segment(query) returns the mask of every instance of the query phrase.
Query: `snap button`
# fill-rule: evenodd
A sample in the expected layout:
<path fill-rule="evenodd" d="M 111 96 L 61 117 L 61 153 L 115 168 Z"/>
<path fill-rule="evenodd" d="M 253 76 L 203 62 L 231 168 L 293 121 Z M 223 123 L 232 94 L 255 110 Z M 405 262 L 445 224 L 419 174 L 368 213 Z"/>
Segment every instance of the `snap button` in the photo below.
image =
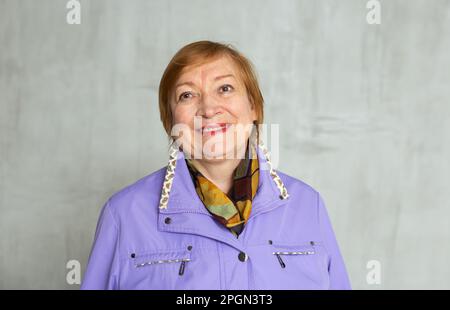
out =
<path fill-rule="evenodd" d="M 131 258 L 135 258 L 135 253 L 131 253 L 130 257 L 131 255 Z"/>
<path fill-rule="evenodd" d="M 170 224 L 171 222 L 171 218 L 170 217 L 166 217 L 164 221 L 166 225 L 167 224 Z"/>
<path fill-rule="evenodd" d="M 238 258 L 241 262 L 245 262 L 247 259 L 247 254 L 243 252 L 241 252 L 238 254 Z"/>
<path fill-rule="evenodd" d="M 272 240 L 268 240 L 269 245 L 270 244 L 273 244 L 273 241 Z"/>
<path fill-rule="evenodd" d="M 192 250 L 192 246 L 190 244 L 187 248 L 188 251 L 191 251 Z"/>

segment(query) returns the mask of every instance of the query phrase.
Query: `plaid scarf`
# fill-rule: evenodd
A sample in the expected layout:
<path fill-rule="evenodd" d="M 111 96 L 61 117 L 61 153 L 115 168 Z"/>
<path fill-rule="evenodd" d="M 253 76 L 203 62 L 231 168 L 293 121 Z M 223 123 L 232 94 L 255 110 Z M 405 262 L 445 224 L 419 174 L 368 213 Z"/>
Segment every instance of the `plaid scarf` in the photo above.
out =
<path fill-rule="evenodd" d="M 205 206 L 215 219 L 230 229 L 230 230 L 236 238 L 242 231 L 250 215 L 252 206 L 252 201 L 256 193 L 259 182 L 259 168 L 258 157 L 250 158 L 249 153 L 249 147 L 247 146 L 246 154 L 244 159 L 242 159 L 233 173 L 233 183 L 230 191 L 227 195 L 212 182 L 202 175 L 194 166 L 191 159 L 186 159 L 187 164 L 198 195 Z M 252 150 L 256 155 L 256 151 L 253 145 Z"/>

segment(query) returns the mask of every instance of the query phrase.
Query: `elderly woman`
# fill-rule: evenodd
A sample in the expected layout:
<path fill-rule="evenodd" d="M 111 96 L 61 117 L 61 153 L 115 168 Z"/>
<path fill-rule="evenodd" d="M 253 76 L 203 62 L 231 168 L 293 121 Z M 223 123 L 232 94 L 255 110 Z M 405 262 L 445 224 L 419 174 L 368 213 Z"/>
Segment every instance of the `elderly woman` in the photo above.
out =
<path fill-rule="evenodd" d="M 345 266 L 322 198 L 316 190 L 299 180 L 275 170 L 260 136 L 260 126 L 263 121 L 263 100 L 254 70 L 249 60 L 230 45 L 207 41 L 198 41 L 185 46 L 174 55 L 162 77 L 159 89 L 159 106 L 162 123 L 171 140 L 168 165 L 112 195 L 102 209 L 81 289 L 349 289 L 350 285 Z"/>

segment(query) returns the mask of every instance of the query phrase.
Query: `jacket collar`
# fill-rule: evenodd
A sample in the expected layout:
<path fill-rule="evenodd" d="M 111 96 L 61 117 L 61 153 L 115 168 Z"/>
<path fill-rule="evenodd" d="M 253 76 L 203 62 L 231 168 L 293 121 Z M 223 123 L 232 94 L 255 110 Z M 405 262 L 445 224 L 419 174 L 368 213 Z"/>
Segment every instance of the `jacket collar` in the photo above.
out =
<path fill-rule="evenodd" d="M 185 212 L 209 214 L 197 194 L 185 161 L 185 156 L 183 152 L 179 151 L 176 155 L 176 168 L 168 168 L 173 170 L 173 174 L 171 188 L 167 194 L 168 201 L 166 208 L 160 208 L 160 213 L 176 213 Z M 257 193 L 253 200 L 251 217 L 259 212 L 264 210 L 270 204 L 284 199 L 282 190 L 277 185 L 276 178 L 277 176 L 285 191 L 284 185 L 274 171 L 271 171 L 271 165 L 263 146 L 257 146 L 257 154 L 259 165 L 259 183 Z M 166 181 L 163 187 L 167 187 Z M 276 177 L 274 177 L 274 172 Z"/>
<path fill-rule="evenodd" d="M 246 232 L 249 228 L 247 223 L 243 231 L 238 238 L 231 234 L 225 226 L 216 222 L 201 201 L 197 194 L 185 161 L 185 157 L 183 153 L 172 149 L 168 167 L 167 167 L 161 195 L 157 226 L 159 231 L 173 233 L 184 233 L 197 235 L 217 240 L 227 244 L 241 251 L 245 251 L 246 237 Z M 259 184 L 257 192 L 252 203 L 252 210 L 248 221 L 260 214 L 270 211 L 284 204 L 289 195 L 281 180 L 273 169 L 266 149 L 261 145 L 257 150 L 260 171 L 259 176 Z"/>

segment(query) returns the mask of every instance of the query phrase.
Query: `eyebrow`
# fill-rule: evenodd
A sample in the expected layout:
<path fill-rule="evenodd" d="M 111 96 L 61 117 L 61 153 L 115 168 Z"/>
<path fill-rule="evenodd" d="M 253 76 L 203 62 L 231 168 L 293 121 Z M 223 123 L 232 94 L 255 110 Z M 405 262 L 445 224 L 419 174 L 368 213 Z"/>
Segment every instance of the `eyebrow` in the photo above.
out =
<path fill-rule="evenodd" d="M 234 79 L 234 75 L 232 74 L 225 74 L 227 75 L 218 76 L 214 79 L 215 81 L 223 78 L 229 77 L 233 77 Z"/>
<path fill-rule="evenodd" d="M 231 77 L 235 78 L 236 77 L 232 74 L 228 74 L 224 75 L 221 75 L 214 78 L 214 81 L 216 81 L 224 78 Z M 196 86 L 195 85 L 193 82 L 189 81 L 187 82 L 183 82 L 176 85 L 175 88 L 176 89 L 181 86 L 184 85 Z"/>

